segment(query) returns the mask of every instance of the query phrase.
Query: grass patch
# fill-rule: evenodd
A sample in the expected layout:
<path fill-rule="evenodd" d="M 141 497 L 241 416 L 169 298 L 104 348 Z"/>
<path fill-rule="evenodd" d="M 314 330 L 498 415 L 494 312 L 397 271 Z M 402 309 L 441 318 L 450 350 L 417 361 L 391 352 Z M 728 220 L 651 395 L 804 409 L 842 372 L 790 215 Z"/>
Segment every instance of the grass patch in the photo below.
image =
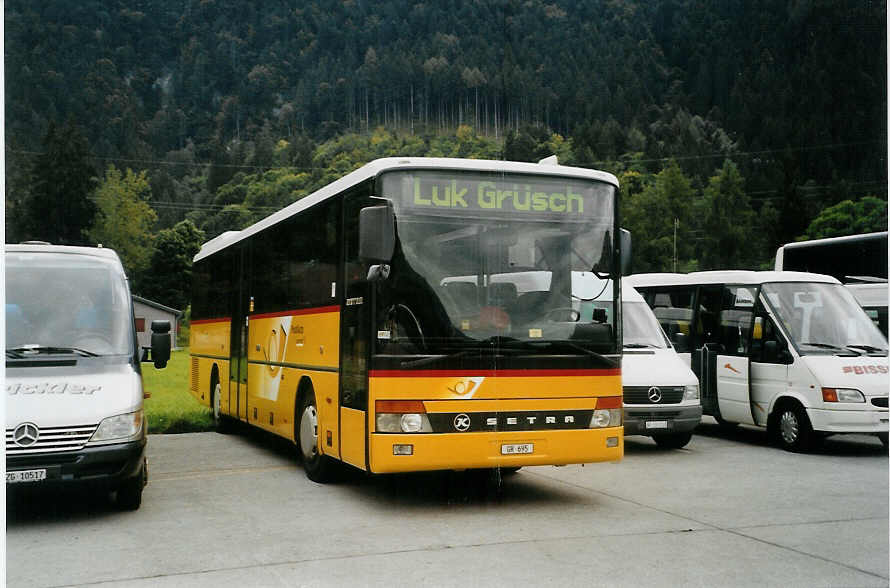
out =
<path fill-rule="evenodd" d="M 209 409 L 201 404 L 190 394 L 188 377 L 190 364 L 188 347 L 180 350 L 174 350 L 165 370 L 157 370 L 152 363 L 142 363 L 144 389 L 152 395 L 144 403 L 149 433 L 177 433 L 207 431 L 214 429 Z"/>

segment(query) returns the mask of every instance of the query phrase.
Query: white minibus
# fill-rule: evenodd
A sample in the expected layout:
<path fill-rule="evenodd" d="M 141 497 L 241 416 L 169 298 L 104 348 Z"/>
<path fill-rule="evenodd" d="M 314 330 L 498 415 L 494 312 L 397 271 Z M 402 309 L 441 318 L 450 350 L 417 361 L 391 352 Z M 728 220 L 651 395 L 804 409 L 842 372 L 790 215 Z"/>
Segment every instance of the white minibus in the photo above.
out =
<path fill-rule="evenodd" d="M 650 436 L 661 448 L 683 448 L 691 440 L 695 427 L 700 423 L 702 414 L 697 377 L 678 355 L 663 331 L 652 311 L 638 292 L 624 279 L 621 287 L 623 348 L 622 359 L 622 381 L 624 412 L 624 435 Z M 612 290 L 610 282 L 600 280 L 588 272 L 576 272 L 573 276 L 573 297 L 580 312 L 580 320 L 592 321 L 594 309 L 601 308 L 607 311 L 607 319 L 611 318 Z"/>
<path fill-rule="evenodd" d="M 99 248 L 53 246 L 40 242 L 5 246 L 6 488 L 80 485 L 115 492 L 117 506 L 128 511 L 138 509 L 147 477 L 145 452 L 146 436 L 139 350 L 137 343 L 131 297 L 124 270 L 114 250 Z M 169 321 L 153 321 L 151 350 L 156 367 L 164 367 L 170 355 Z"/>
<path fill-rule="evenodd" d="M 794 451 L 809 451 L 828 435 L 844 433 L 876 434 L 886 446 L 888 427 L 888 374 L 887 341 L 846 288 L 831 276 L 796 272 L 713 271 L 684 274 L 638 274 L 627 279 L 641 293 L 678 350 L 699 377 L 703 411 L 727 426 L 740 423 L 764 426 L 782 447 Z"/>

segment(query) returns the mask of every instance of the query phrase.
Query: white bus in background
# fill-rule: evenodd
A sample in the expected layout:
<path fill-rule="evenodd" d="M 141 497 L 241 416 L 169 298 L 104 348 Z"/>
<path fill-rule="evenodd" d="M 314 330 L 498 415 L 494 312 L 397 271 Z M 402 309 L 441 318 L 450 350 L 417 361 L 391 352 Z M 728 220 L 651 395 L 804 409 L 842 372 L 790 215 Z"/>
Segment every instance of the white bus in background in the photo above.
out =
<path fill-rule="evenodd" d="M 777 249 L 775 271 L 799 271 L 831 275 L 846 285 L 886 337 L 888 332 L 888 231 L 788 243 Z"/>
<path fill-rule="evenodd" d="M 827 435 L 846 433 L 875 434 L 887 446 L 888 418 L 888 372 L 887 341 L 846 288 L 830 276 L 796 272 L 713 271 L 684 274 L 640 274 L 626 278 L 643 296 L 680 353 L 699 377 L 703 411 L 727 426 L 741 423 L 765 427 L 780 445 L 791 451 L 808 451 Z"/>

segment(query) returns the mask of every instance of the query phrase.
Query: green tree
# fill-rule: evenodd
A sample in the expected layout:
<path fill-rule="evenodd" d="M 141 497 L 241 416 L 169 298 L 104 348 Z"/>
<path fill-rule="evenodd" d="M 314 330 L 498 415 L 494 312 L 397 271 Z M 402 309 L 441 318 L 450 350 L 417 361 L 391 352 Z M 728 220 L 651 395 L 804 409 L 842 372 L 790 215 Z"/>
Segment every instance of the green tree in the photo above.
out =
<path fill-rule="evenodd" d="M 690 180 L 683 172 L 675 161 L 671 161 L 655 178 L 654 182 L 643 187 L 641 192 L 627 194 L 622 201 L 622 225 L 631 231 L 633 238 L 633 272 L 666 271 L 687 271 L 694 268 L 692 237 L 693 201 L 695 193 Z M 674 256 L 676 246 L 676 265 Z"/>
<path fill-rule="evenodd" d="M 826 208 L 809 224 L 805 235 L 798 240 L 804 240 L 842 236 L 887 230 L 888 220 L 887 201 L 873 196 L 866 196 L 857 201 L 845 200 Z"/>
<path fill-rule="evenodd" d="M 137 286 L 140 295 L 177 309 L 185 309 L 190 302 L 190 295 L 192 283 L 192 259 L 196 255 L 205 239 L 205 234 L 189 219 L 179 222 L 171 228 L 159 231 L 155 240 L 155 246 L 147 268 L 141 275 Z"/>
<path fill-rule="evenodd" d="M 702 214 L 702 224 L 703 234 L 700 241 L 700 257 L 701 269 L 737 269 L 754 267 L 754 261 L 758 255 L 759 245 L 762 241 L 760 234 L 755 228 L 755 215 L 744 188 L 744 181 L 736 165 L 727 159 L 719 173 L 711 177 L 705 190 Z"/>
<path fill-rule="evenodd" d="M 23 238 L 45 240 L 56 244 L 87 245 L 86 232 L 92 223 L 96 210 L 94 203 L 89 198 L 95 186 L 95 171 L 89 160 L 89 150 L 86 140 L 80 130 L 70 122 L 60 127 L 51 123 L 44 139 L 42 152 L 37 158 L 32 170 L 33 186 L 23 203 Z"/>
<path fill-rule="evenodd" d="M 94 242 L 113 249 L 118 253 L 125 268 L 130 276 L 136 276 L 148 265 L 153 245 L 152 228 L 158 216 L 148 203 L 151 191 L 146 171 L 135 173 L 127 168 L 125 175 L 112 164 L 107 169 L 104 178 L 96 189 L 94 197 L 98 209 L 95 222 L 89 233 L 90 239 Z"/>

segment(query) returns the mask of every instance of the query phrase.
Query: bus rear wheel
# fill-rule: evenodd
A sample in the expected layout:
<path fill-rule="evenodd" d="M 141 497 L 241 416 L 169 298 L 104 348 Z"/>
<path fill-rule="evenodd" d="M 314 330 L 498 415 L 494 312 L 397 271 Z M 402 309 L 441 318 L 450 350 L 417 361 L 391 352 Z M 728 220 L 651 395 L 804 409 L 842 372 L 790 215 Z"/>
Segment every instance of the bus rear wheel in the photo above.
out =
<path fill-rule="evenodd" d="M 226 433 L 230 432 L 232 423 L 229 417 L 228 417 L 221 412 L 221 395 L 222 391 L 220 382 L 218 381 L 218 377 L 214 374 L 211 383 L 211 414 L 215 430 L 219 433 Z"/>
<path fill-rule="evenodd" d="M 299 451 L 301 455 L 307 477 L 311 480 L 318 483 L 325 483 L 333 479 L 334 465 L 331 458 L 320 453 L 318 446 L 318 414 L 314 391 L 310 387 L 303 395 L 303 399 L 299 411 L 299 415 L 296 421 L 298 428 L 295 435 Z"/>

